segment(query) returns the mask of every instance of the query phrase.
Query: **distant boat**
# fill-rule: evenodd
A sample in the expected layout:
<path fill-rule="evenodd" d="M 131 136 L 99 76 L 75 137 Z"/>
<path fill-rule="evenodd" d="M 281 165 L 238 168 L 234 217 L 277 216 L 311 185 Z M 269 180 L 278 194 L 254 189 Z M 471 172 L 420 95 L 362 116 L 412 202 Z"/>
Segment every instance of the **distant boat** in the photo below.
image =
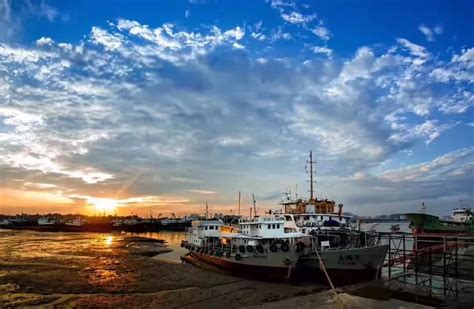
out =
<path fill-rule="evenodd" d="M 0 226 L 12 226 L 13 224 L 13 222 L 9 219 L 5 218 L 1 220 L 0 221 Z"/>
<path fill-rule="evenodd" d="M 82 227 L 83 226 L 87 223 L 86 222 L 80 218 L 76 218 L 74 219 L 70 219 L 66 221 L 65 225 L 70 226 Z"/>
<path fill-rule="evenodd" d="M 468 208 L 456 208 L 453 212 L 450 220 L 441 220 L 438 216 L 422 213 L 409 213 L 405 215 L 410 223 L 409 227 L 412 230 L 413 234 L 469 234 L 474 233 L 474 221 L 471 210 Z"/>
<path fill-rule="evenodd" d="M 393 224 L 390 228 L 391 232 L 399 232 L 400 230 L 400 225 L 398 224 Z"/>
<path fill-rule="evenodd" d="M 59 221 L 55 218 L 47 217 L 43 217 L 38 219 L 38 225 L 42 226 L 51 225 L 55 225 L 59 223 Z"/>

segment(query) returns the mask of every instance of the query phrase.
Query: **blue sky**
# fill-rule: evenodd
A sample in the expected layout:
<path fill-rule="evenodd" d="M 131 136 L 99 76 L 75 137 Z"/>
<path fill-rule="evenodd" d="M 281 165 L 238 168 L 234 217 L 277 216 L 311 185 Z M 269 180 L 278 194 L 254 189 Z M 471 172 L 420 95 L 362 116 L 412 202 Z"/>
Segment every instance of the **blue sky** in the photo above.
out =
<path fill-rule="evenodd" d="M 474 192 L 474 121 L 473 116 L 474 52 L 472 35 L 474 7 L 472 1 L 329 1 L 313 2 L 276 0 L 260 1 L 16 1 L 4 0 L 0 4 L 0 161 L 3 190 L 1 209 L 7 212 L 40 209 L 47 211 L 85 211 L 107 199 L 115 199 L 122 213 L 172 212 L 200 212 L 207 199 L 217 212 L 235 210 L 237 191 L 242 190 L 247 203 L 254 191 L 261 209 L 275 208 L 281 192 L 298 184 L 300 196 L 306 194 L 304 163 L 309 149 L 314 150 L 318 163 L 317 196 L 345 203 L 346 210 L 363 215 L 400 212 L 417 210 L 423 201 L 432 213 L 447 214 L 462 201 L 472 205 Z"/>

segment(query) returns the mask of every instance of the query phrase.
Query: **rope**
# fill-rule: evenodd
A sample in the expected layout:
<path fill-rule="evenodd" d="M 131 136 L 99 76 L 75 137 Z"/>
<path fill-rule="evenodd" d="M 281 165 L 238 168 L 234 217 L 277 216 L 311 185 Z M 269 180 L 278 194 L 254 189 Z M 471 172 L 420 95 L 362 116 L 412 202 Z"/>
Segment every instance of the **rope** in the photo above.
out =
<path fill-rule="evenodd" d="M 321 258 L 317 249 L 315 251 L 319 260 L 321 269 L 323 270 L 333 292 L 337 303 L 339 304 L 340 308 L 344 308 L 344 306 L 341 300 L 339 299 L 338 294 L 332 282 L 328 273 L 327 272 L 323 262 Z"/>

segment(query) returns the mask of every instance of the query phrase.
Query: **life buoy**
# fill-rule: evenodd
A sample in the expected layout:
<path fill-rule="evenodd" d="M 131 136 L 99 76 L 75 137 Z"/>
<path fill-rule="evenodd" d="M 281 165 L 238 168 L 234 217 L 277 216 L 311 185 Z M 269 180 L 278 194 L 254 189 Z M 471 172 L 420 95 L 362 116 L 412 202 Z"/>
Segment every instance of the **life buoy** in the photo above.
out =
<path fill-rule="evenodd" d="M 264 250 L 263 246 L 259 244 L 259 245 L 256 246 L 256 251 L 261 254 L 265 251 Z"/>
<path fill-rule="evenodd" d="M 292 264 L 291 260 L 287 258 L 286 257 L 283 261 L 284 264 L 288 266 Z"/>
<path fill-rule="evenodd" d="M 248 244 L 246 248 L 249 253 L 252 253 L 253 251 L 253 247 L 249 245 Z"/>
<path fill-rule="evenodd" d="M 225 254 L 225 257 L 228 258 L 231 256 L 231 252 L 229 251 L 228 250 Z"/>
<path fill-rule="evenodd" d="M 287 252 L 289 251 L 289 245 L 286 243 L 282 243 L 284 244 L 281 244 L 280 248 L 282 251 Z"/>
<path fill-rule="evenodd" d="M 181 247 L 184 247 L 185 246 L 185 242 L 181 242 Z"/>
<path fill-rule="evenodd" d="M 299 252 L 303 251 L 305 247 L 306 247 L 304 243 L 300 242 L 299 241 L 296 245 L 296 251 Z"/>
<path fill-rule="evenodd" d="M 241 255 L 237 253 L 235 256 L 235 258 L 238 262 L 241 258 Z"/>
<path fill-rule="evenodd" d="M 239 248 L 238 248 L 241 253 L 245 253 L 245 246 L 244 245 L 240 245 Z"/>
<path fill-rule="evenodd" d="M 269 248 L 271 252 L 272 251 L 273 252 L 277 252 L 278 249 L 276 245 L 275 244 L 271 244 Z"/>

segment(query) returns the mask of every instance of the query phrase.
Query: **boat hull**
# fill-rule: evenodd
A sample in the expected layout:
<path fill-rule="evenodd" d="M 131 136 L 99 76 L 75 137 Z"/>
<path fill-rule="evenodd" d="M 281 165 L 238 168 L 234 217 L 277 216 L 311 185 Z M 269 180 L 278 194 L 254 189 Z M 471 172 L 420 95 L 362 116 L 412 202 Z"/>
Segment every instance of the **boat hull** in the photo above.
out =
<path fill-rule="evenodd" d="M 267 281 L 288 281 L 292 279 L 294 275 L 294 268 L 292 265 L 284 266 L 268 266 L 261 264 L 250 264 L 243 262 L 237 261 L 231 257 L 229 258 L 212 256 L 199 253 L 191 252 L 182 259 L 191 263 L 196 264 L 196 262 L 206 264 L 225 272 L 236 276 Z"/>
<path fill-rule="evenodd" d="M 370 280 L 377 279 L 382 268 L 389 246 L 387 245 L 345 249 L 320 251 L 319 254 L 324 265 L 326 271 L 334 284 L 341 285 L 350 284 Z M 312 254 L 307 256 L 302 257 L 300 261 L 301 265 L 300 272 L 310 276 L 315 279 L 324 283 L 327 283 L 326 275 L 320 265 L 320 261 L 316 254 Z"/>

